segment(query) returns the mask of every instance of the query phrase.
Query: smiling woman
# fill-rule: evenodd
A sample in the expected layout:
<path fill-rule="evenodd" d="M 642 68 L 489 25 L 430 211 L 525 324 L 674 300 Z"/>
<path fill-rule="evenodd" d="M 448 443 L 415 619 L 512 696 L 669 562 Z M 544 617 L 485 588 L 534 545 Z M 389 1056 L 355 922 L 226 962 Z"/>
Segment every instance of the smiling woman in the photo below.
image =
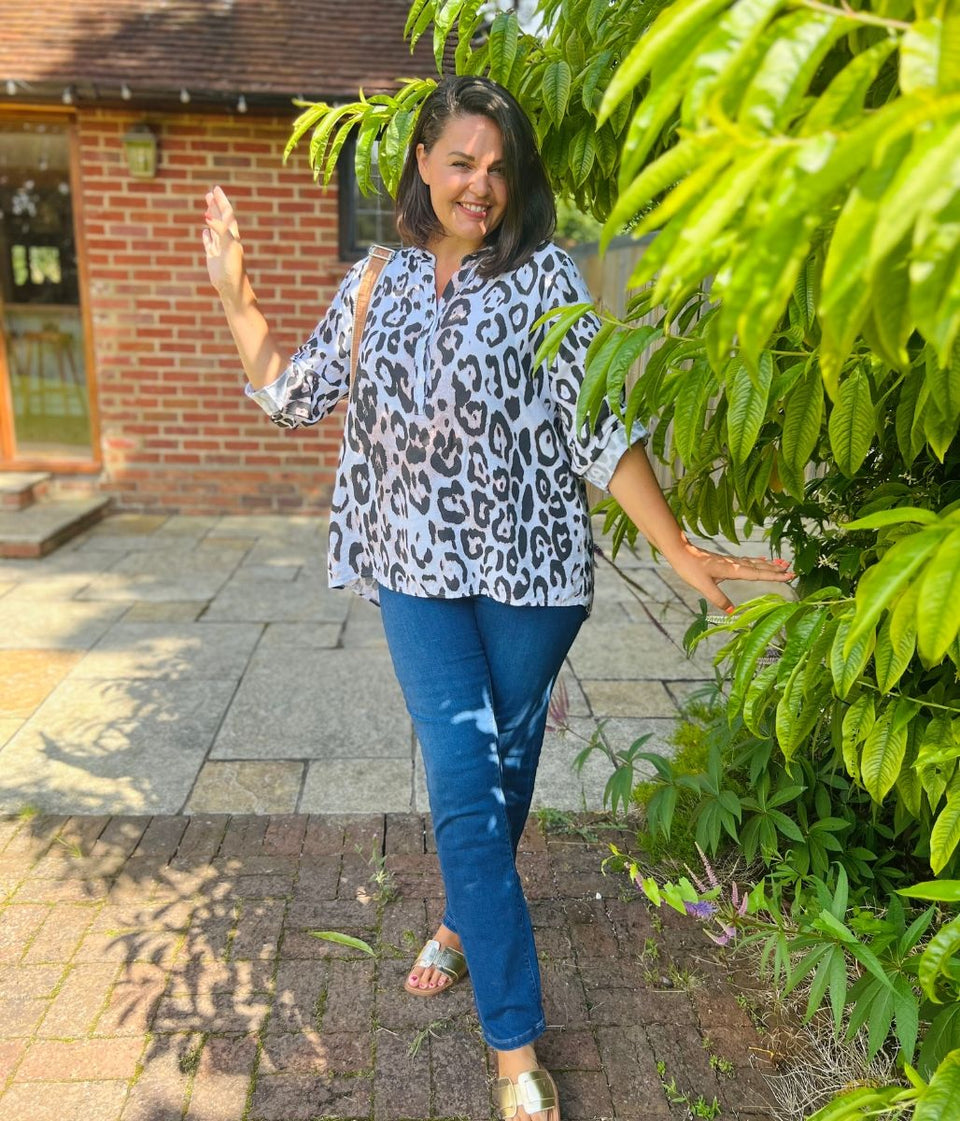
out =
<path fill-rule="evenodd" d="M 552 684 L 592 602 L 594 572 L 591 528 L 584 479 L 611 489 L 674 567 L 717 606 L 730 605 L 717 583 L 726 577 L 788 576 L 769 562 L 740 562 L 691 547 L 672 518 L 640 445 L 630 448 L 622 423 L 605 403 L 587 425 L 576 422 L 587 351 L 600 325 L 572 258 L 550 241 L 556 212 L 531 125 L 513 97 L 487 78 L 461 77 L 444 80 L 421 106 L 398 189 L 397 223 L 406 245 L 383 262 L 371 295 L 366 261 L 353 266 L 314 333 L 288 363 L 276 347 L 246 275 L 236 216 L 221 188 L 207 194 L 205 244 L 211 280 L 218 288 L 250 382 L 248 393 L 281 426 L 315 423 L 348 396 L 344 438 L 330 518 L 328 573 L 332 587 L 349 587 L 380 605 L 387 642 L 422 751 L 446 902 L 442 923 L 412 966 L 403 987 L 413 998 L 435 997 L 469 973 L 485 1040 L 497 1052 L 498 1100 L 504 1118 L 560 1121 L 556 1086 L 538 1064 L 533 1044 L 546 1028 L 533 930 L 515 860 L 533 794 Z M 548 364 L 534 362 L 551 313 L 574 302 L 585 310 Z M 356 311 L 368 296 L 365 321 Z"/>

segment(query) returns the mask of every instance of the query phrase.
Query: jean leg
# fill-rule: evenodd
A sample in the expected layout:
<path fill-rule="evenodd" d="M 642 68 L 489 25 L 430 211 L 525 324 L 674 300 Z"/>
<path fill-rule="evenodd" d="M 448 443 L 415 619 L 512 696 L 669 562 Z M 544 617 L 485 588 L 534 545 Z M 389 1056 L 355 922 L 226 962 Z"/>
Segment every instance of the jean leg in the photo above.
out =
<path fill-rule="evenodd" d="M 490 671 L 494 710 L 498 731 L 506 810 L 510 824 L 512 846 L 515 854 L 528 815 L 542 746 L 552 688 L 565 658 L 587 614 L 585 607 L 530 607 L 505 605 L 485 597 L 478 597 L 477 617 Z"/>
<path fill-rule="evenodd" d="M 488 1045 L 504 1051 L 536 1040 L 545 1028 L 533 931 L 516 869 L 505 803 L 489 668 L 476 620 L 474 599 L 442 600 L 417 598 L 381 589 L 381 607 L 385 632 L 397 675 L 422 747 L 435 835 L 446 894 L 470 971 L 479 1018 Z"/>

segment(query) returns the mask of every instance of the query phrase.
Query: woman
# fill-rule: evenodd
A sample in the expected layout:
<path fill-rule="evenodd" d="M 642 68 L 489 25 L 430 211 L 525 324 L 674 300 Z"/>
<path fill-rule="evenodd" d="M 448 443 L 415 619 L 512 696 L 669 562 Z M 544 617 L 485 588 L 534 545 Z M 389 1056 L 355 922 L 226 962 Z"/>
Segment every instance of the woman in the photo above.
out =
<path fill-rule="evenodd" d="M 322 322 L 288 364 L 272 339 L 244 270 L 235 214 L 219 187 L 208 194 L 204 240 L 211 280 L 219 291 L 249 382 L 247 392 L 281 425 L 313 423 L 351 393 L 330 521 L 330 586 L 348 586 L 380 604 L 389 649 L 422 748 L 446 903 L 443 922 L 404 982 L 411 995 L 436 995 L 470 971 L 483 1036 L 497 1054 L 497 1100 L 504 1118 L 559 1121 L 556 1086 L 537 1065 L 533 1042 L 545 1030 L 533 930 L 514 863 L 517 845 L 528 813 L 552 684 L 588 610 L 593 592 L 592 543 L 583 478 L 606 487 L 679 574 L 718 608 L 731 608 L 717 583 L 726 578 L 789 579 L 781 562 L 733 560 L 690 546 L 668 509 L 640 443 L 628 448 L 622 427 L 608 409 L 579 431 L 574 421 L 585 353 L 598 321 L 588 316 L 570 332 L 550 370 L 534 370 L 532 359 L 544 331 L 531 326 L 545 311 L 589 297 L 572 260 L 548 240 L 556 222 L 553 199 L 529 121 L 510 94 L 486 78 L 462 77 L 444 80 L 422 105 L 397 194 L 397 225 L 406 245 L 387 262 L 374 291 L 361 340 L 355 387 L 349 387 L 354 306 L 365 260 L 350 269 Z"/>

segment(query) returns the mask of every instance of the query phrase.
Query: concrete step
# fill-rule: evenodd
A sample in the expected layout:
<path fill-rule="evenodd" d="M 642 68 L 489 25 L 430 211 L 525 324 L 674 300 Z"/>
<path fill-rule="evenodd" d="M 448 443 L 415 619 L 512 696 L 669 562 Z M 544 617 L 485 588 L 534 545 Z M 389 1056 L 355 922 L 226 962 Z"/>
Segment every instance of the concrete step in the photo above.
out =
<path fill-rule="evenodd" d="M 0 557 L 32 558 L 46 555 L 74 536 L 101 519 L 111 503 L 110 497 L 101 495 L 96 497 L 46 498 L 30 506 L 15 511 L 0 511 Z"/>
<path fill-rule="evenodd" d="M 31 505 L 48 492 L 51 474 L 43 472 L 8 472 L 0 472 L 0 512 L 22 509 Z"/>

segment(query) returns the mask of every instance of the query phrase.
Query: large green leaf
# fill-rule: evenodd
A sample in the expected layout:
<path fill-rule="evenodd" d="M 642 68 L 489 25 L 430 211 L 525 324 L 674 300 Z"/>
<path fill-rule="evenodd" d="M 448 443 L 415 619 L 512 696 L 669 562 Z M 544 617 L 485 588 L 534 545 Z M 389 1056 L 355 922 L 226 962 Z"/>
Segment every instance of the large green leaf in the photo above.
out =
<path fill-rule="evenodd" d="M 906 897 L 927 901 L 960 903 L 960 881 L 931 880 L 915 884 L 909 888 L 897 889 L 897 893 Z"/>
<path fill-rule="evenodd" d="M 579 185 L 587 178 L 593 166 L 596 156 L 596 150 L 595 131 L 592 124 L 587 123 L 575 136 L 569 152 L 570 169 L 575 183 Z"/>
<path fill-rule="evenodd" d="M 705 362 L 701 361 L 694 364 L 690 370 L 678 372 L 680 383 L 674 416 L 673 437 L 674 445 L 684 463 L 690 465 L 696 462 L 698 446 L 702 440 L 708 403 L 717 390 L 717 384 L 713 372 Z"/>
<path fill-rule="evenodd" d="M 758 660 L 763 655 L 779 633 L 782 628 L 798 609 L 797 604 L 786 604 L 774 607 L 756 622 L 738 650 L 734 664 L 734 674 L 730 692 L 728 711 L 733 714 L 742 703 L 745 692 L 754 674 Z"/>
<path fill-rule="evenodd" d="M 859 367 L 840 384 L 838 397 L 829 417 L 828 428 L 831 446 L 838 466 L 845 475 L 852 477 L 860 467 L 876 434 L 876 416 L 871 396 L 869 376 Z"/>
<path fill-rule="evenodd" d="M 887 706 L 878 718 L 865 741 L 860 761 L 861 777 L 864 787 L 875 801 L 880 803 L 893 786 L 900 772 L 904 759 L 907 741 L 907 729 L 896 720 L 897 706 L 891 704 Z"/>
<path fill-rule="evenodd" d="M 935 1003 L 943 1003 L 938 992 L 937 981 L 942 972 L 960 952 L 960 916 L 941 927 L 930 940 L 921 956 L 918 968 L 918 981 L 926 996 Z"/>
<path fill-rule="evenodd" d="M 875 646 L 875 632 L 871 629 L 863 630 L 851 640 L 850 635 L 855 617 L 851 612 L 840 619 L 830 653 L 830 668 L 837 695 L 845 699 L 862 674 Z"/>
<path fill-rule="evenodd" d="M 490 66 L 490 77 L 496 81 L 504 82 L 508 77 L 518 50 L 519 36 L 519 27 L 515 11 L 501 11 L 496 15 L 491 26 L 488 43 Z"/>
<path fill-rule="evenodd" d="M 864 692 L 848 708 L 842 723 L 842 755 L 848 774 L 856 781 L 860 782 L 859 746 L 866 738 L 872 729 L 876 719 L 874 697 L 869 693 Z"/>
<path fill-rule="evenodd" d="M 912 658 L 915 647 L 915 628 L 911 630 L 898 627 L 895 632 L 899 641 L 895 643 L 893 639 L 893 611 L 888 615 L 880 629 L 874 654 L 874 665 L 878 687 L 882 693 L 889 693 L 901 678 Z"/>
<path fill-rule="evenodd" d="M 910 266 L 910 303 L 911 313 L 922 333 L 935 348 L 941 368 L 949 365 L 951 351 L 960 329 L 960 189 L 938 210 L 926 209 L 921 212 L 916 224 Z"/>
<path fill-rule="evenodd" d="M 734 465 L 745 464 L 754 447 L 766 414 L 772 374 L 772 362 L 759 363 L 757 376 L 753 378 L 745 363 L 737 362 L 726 376 L 728 409 L 727 416 L 727 440 Z"/>
<path fill-rule="evenodd" d="M 817 697 L 807 698 L 805 676 L 808 671 L 815 673 L 818 668 L 808 661 L 799 663 L 788 678 L 776 710 L 775 723 L 777 740 L 787 762 L 791 761 L 797 748 L 812 731 L 822 714 L 823 708 Z"/>
<path fill-rule="evenodd" d="M 797 474 L 802 476 L 820 436 L 823 416 L 824 401 L 823 382 L 818 370 L 812 364 L 786 398 L 782 428 L 781 449 L 785 461 Z"/>
<path fill-rule="evenodd" d="M 943 658 L 950 644 L 960 628 L 960 529 L 956 529 L 947 535 L 929 561 L 921 581 L 917 609 L 917 644 L 920 654 L 928 664 L 935 664 Z"/>
<path fill-rule="evenodd" d="M 549 62 L 545 69 L 541 87 L 541 97 L 551 118 L 558 129 L 562 126 L 572 90 L 572 73 L 569 65 L 563 58 Z"/>
<path fill-rule="evenodd" d="M 894 1086 L 881 1089 L 862 1087 L 843 1092 L 809 1117 L 806 1121 L 860 1121 L 865 1118 L 884 1113 L 901 1091 L 899 1087 Z"/>
<path fill-rule="evenodd" d="M 960 790 L 956 790 L 948 799 L 934 822 L 930 837 L 930 860 L 931 868 L 935 874 L 939 874 L 948 863 L 960 840 Z"/>
<path fill-rule="evenodd" d="M 921 427 L 917 425 L 918 413 L 921 391 L 924 387 L 924 379 L 922 373 L 915 368 L 907 372 L 901 385 L 895 416 L 895 428 L 898 448 L 906 466 L 912 464 L 924 445 Z"/>
<path fill-rule="evenodd" d="M 819 308 L 824 346 L 833 362 L 842 363 L 849 353 L 862 325 L 873 293 L 866 279 L 873 228 L 880 215 L 880 201 L 894 177 L 900 162 L 910 147 L 910 137 L 904 137 L 875 157 L 873 164 L 864 171 L 849 194 L 838 219 L 824 265 Z"/>

